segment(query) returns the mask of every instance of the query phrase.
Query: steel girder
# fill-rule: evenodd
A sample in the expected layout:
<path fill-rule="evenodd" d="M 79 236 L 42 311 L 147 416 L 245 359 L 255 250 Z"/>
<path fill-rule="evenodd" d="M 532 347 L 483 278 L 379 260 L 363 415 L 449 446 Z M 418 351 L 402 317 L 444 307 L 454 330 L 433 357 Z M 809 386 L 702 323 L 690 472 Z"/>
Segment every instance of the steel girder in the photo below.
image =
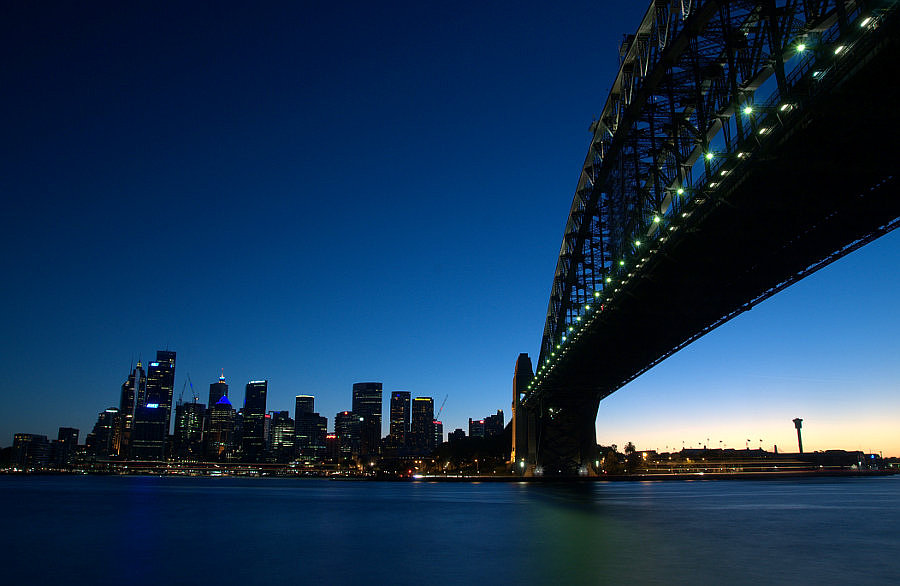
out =
<path fill-rule="evenodd" d="M 760 138 L 756 118 L 742 113 L 765 99 L 757 94 L 784 93 L 792 81 L 809 69 L 811 57 L 795 57 L 799 45 L 838 35 L 868 3 L 839 0 L 806 1 L 676 0 L 652 2 L 635 34 L 626 38 L 620 50 L 620 69 L 599 118 L 591 126 L 593 136 L 573 198 L 551 290 L 533 392 L 540 388 L 540 374 L 586 314 L 611 298 L 641 263 L 641 237 L 659 237 L 657 222 L 680 215 L 686 203 L 698 204 L 708 195 L 707 184 L 717 171 L 717 156 L 741 154 Z"/>

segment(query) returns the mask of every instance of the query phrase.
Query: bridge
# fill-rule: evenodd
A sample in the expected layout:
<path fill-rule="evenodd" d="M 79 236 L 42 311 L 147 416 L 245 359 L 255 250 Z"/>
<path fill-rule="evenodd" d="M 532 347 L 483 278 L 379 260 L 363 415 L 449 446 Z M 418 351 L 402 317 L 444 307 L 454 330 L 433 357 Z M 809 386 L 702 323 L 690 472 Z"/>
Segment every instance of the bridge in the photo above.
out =
<path fill-rule="evenodd" d="M 530 474 L 597 474 L 598 468 L 595 422 L 600 401 L 659 362 L 725 322 L 831 262 L 897 227 L 900 221 L 896 173 L 900 111 L 891 87 L 900 79 L 900 19 L 896 1 L 815 1 L 663 0 L 652 2 L 634 35 L 627 36 L 620 49 L 620 68 L 601 113 L 591 126 L 592 138 L 570 209 L 552 285 L 539 356 L 534 366 L 526 353 L 519 356 L 514 377 L 511 467 Z"/>

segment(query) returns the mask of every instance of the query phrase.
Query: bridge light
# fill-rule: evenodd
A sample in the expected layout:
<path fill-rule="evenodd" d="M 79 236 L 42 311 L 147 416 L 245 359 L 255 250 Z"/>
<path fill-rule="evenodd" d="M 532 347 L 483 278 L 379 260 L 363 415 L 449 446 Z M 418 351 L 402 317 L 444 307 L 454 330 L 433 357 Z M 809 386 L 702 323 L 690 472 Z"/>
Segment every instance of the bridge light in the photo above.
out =
<path fill-rule="evenodd" d="M 806 45 L 803 43 L 801 43 L 797 45 L 797 52 L 800 53 L 804 52 L 806 49 Z"/>
<path fill-rule="evenodd" d="M 867 26 L 872 19 L 871 17 L 867 17 L 860 22 L 860 27 L 862 28 Z"/>
<path fill-rule="evenodd" d="M 720 173 L 721 176 L 726 176 L 728 174 L 728 170 L 722 170 Z"/>
<path fill-rule="evenodd" d="M 625 264 L 625 260 L 620 260 L 619 263 L 620 266 L 624 266 Z"/>
<path fill-rule="evenodd" d="M 605 281 L 607 283 L 611 283 L 612 280 L 611 277 L 607 277 Z"/>
<path fill-rule="evenodd" d="M 710 188 L 714 188 L 718 185 L 717 184 L 716 182 L 713 182 L 709 183 L 709 185 Z"/>
<path fill-rule="evenodd" d="M 589 304 L 585 304 L 585 306 L 584 306 L 586 311 L 590 311 L 590 306 Z"/>
<path fill-rule="evenodd" d="M 658 215 L 653 217 L 653 222 L 657 224 L 660 223 L 661 220 L 659 216 Z"/>
<path fill-rule="evenodd" d="M 743 152 L 742 152 L 738 152 L 737 154 L 737 158 L 741 159 L 747 154 Z"/>
<path fill-rule="evenodd" d="M 551 352 L 551 357 L 555 357 L 555 352 Z"/>
<path fill-rule="evenodd" d="M 556 347 L 558 349 L 562 346 L 559 344 L 557 344 Z"/>
<path fill-rule="evenodd" d="M 750 115 L 753 111 L 753 108 L 750 106 L 745 106 L 743 109 L 743 113 L 746 115 Z"/>
<path fill-rule="evenodd" d="M 680 188 L 675 192 L 679 195 L 683 195 L 684 193 L 684 189 L 682 188 Z"/>
<path fill-rule="evenodd" d="M 842 45 L 837 47 L 834 50 L 834 54 L 837 55 L 844 51 L 844 50 L 846 47 Z"/>
<path fill-rule="evenodd" d="M 705 156 L 706 159 L 708 160 L 712 160 L 715 156 L 715 154 L 711 152 L 707 152 Z"/>
<path fill-rule="evenodd" d="M 770 129 L 765 127 L 764 127 L 759 130 L 758 134 L 762 135 L 767 133 Z"/>
<path fill-rule="evenodd" d="M 569 332 L 572 332 L 573 331 L 573 327 L 571 326 L 569 326 L 568 329 Z"/>
<path fill-rule="evenodd" d="M 577 322 L 580 322 L 582 319 L 579 315 L 576 319 Z"/>
<path fill-rule="evenodd" d="M 791 108 L 791 104 L 787 103 L 785 103 L 780 107 L 780 111 L 784 112 L 785 111 L 789 110 Z"/>
<path fill-rule="evenodd" d="M 641 245 L 641 241 L 636 239 L 634 243 L 635 247 L 639 247 Z"/>
<path fill-rule="evenodd" d="M 600 297 L 600 293 L 599 291 L 595 291 L 594 293 L 594 297 L 596 298 Z"/>

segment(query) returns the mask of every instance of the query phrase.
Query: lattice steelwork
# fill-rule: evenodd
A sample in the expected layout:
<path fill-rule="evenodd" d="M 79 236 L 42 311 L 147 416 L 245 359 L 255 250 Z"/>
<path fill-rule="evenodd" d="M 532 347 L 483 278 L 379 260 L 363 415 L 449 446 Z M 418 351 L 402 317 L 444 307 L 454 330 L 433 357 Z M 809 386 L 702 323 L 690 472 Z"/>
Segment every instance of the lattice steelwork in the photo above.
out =
<path fill-rule="evenodd" d="M 553 281 L 536 375 L 529 393 L 537 392 L 556 361 L 595 313 L 614 306 L 627 285 L 666 238 L 678 238 L 678 230 L 686 227 L 693 209 L 717 195 L 717 189 L 781 126 L 803 105 L 803 94 L 816 91 L 814 83 L 826 76 L 844 50 L 835 40 L 853 39 L 878 25 L 879 17 L 894 2 L 812 1 L 698 1 L 653 1 L 635 34 L 626 38 L 620 51 L 621 67 L 599 118 L 592 125 L 593 137 L 574 196 Z"/>

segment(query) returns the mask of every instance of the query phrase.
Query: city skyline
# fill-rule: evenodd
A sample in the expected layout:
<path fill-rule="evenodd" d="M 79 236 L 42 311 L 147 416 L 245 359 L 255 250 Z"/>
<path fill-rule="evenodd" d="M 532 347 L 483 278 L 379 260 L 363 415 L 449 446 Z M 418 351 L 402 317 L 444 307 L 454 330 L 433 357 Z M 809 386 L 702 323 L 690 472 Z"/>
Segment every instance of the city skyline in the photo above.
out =
<path fill-rule="evenodd" d="M 294 395 L 311 394 L 331 427 L 335 413 L 349 409 L 353 383 L 381 380 L 387 398 L 394 389 L 447 402 L 442 417 L 445 434 L 501 409 L 509 415 L 514 361 L 521 351 L 536 357 L 564 221 L 589 139 L 587 126 L 599 110 L 617 67 L 617 49 L 623 35 L 632 33 L 647 6 L 606 8 L 587 3 L 575 8 L 411 7 L 402 10 L 278 7 L 252 15 L 227 7 L 214 16 L 195 8 L 83 7 L 48 15 L 33 7 L 17 7 L 2 26 L 11 66 L 2 74 L 8 138 L 1 159 L 4 192 L 13 194 L 3 221 L 3 271 L 12 285 L 2 291 L 4 333 L 0 355 L 0 446 L 9 446 L 17 432 L 54 435 L 60 425 L 89 430 L 99 411 L 115 405 L 133 363 L 165 347 L 179 353 L 173 394 L 177 400 L 189 372 L 200 397 L 224 367 L 235 407 L 243 403 L 243 388 L 250 380 L 269 380 L 268 410 L 292 410 Z M 900 439 L 890 432 L 900 414 L 896 377 L 900 236 L 896 232 L 868 245 L 754 308 L 673 356 L 600 403 L 597 442 L 663 450 L 709 442 L 791 449 L 796 441 L 792 418 L 803 417 L 805 449 L 846 448 L 900 455 Z M 382 436 L 389 419 L 382 408 Z"/>

